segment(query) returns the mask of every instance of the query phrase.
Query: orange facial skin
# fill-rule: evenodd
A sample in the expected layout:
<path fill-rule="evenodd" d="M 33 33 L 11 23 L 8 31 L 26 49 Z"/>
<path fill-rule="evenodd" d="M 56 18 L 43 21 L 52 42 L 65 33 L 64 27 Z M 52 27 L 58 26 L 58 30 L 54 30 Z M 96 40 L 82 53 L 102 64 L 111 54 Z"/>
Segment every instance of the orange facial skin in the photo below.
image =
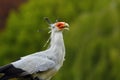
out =
<path fill-rule="evenodd" d="M 55 24 L 56 28 L 57 26 L 59 30 L 61 30 L 65 28 L 65 22 L 58 22 Z"/>

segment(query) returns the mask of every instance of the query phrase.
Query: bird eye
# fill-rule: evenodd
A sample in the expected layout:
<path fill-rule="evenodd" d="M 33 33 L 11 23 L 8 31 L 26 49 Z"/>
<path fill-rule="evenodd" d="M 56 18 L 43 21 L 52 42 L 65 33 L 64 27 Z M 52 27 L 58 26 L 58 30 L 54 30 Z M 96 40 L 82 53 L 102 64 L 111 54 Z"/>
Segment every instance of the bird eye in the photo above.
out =
<path fill-rule="evenodd" d="M 56 28 L 54 26 L 51 28 Z"/>

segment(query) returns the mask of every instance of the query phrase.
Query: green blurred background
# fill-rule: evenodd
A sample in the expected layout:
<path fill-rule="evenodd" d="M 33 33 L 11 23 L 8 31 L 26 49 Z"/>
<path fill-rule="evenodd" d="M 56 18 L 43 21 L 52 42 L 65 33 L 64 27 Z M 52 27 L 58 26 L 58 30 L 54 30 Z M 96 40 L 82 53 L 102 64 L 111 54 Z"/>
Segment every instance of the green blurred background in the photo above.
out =
<path fill-rule="evenodd" d="M 63 66 L 60 70 L 52 80 L 120 80 L 120 0 L 49 0 L 27 0 L 29 1 L 25 3 L 18 9 L 20 10 L 16 12 L 13 10 L 11 11 L 7 20 L 7 22 L 6 29 L 0 33 L 0 66 L 1 66 L 16 60 L 23 56 L 46 49 L 47 47 L 44 48 L 43 46 L 49 37 L 48 30 L 49 32 L 48 26 L 44 20 L 43 18 L 45 17 L 49 17 L 53 22 L 57 19 L 68 22 L 70 26 L 70 31 L 64 31 L 64 38 L 66 49 L 66 59 Z"/>

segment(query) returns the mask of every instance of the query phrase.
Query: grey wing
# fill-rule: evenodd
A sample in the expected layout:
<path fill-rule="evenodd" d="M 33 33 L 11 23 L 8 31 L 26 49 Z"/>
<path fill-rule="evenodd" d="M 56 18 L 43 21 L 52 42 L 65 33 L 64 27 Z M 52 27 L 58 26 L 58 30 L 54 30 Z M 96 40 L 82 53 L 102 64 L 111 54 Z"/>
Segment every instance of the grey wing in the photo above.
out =
<path fill-rule="evenodd" d="M 27 57 L 12 63 L 16 68 L 18 68 L 22 69 L 31 74 L 41 71 L 46 71 L 54 67 L 55 66 L 55 62 L 51 60 L 46 57 L 42 57 L 32 56 L 31 57 Z"/>

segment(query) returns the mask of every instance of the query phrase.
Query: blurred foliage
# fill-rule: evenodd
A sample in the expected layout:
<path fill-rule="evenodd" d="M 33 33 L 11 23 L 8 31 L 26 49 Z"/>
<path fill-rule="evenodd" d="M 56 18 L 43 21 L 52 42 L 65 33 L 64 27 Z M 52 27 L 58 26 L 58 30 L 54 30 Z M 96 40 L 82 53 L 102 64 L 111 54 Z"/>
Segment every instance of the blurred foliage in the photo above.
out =
<path fill-rule="evenodd" d="M 48 17 L 54 21 L 58 18 L 62 21 L 67 21 L 70 25 L 70 31 L 65 31 L 64 33 L 64 37 L 66 48 L 66 60 L 62 68 L 53 79 L 54 80 L 120 80 L 120 0 L 66 0 L 50 0 L 52 1 L 44 0 L 29 0 L 29 2 L 21 7 L 19 12 L 11 12 L 10 16 L 8 20 L 7 27 L 6 31 L 1 34 L 0 35 L 0 65 L 3 65 L 15 60 L 21 56 L 23 56 L 39 51 L 44 50 L 43 46 L 47 39 L 48 39 L 49 35 L 47 32 L 49 31 L 48 26 L 44 21 L 43 18 L 47 16 Z M 36 31 L 39 30 L 39 32 Z"/>

